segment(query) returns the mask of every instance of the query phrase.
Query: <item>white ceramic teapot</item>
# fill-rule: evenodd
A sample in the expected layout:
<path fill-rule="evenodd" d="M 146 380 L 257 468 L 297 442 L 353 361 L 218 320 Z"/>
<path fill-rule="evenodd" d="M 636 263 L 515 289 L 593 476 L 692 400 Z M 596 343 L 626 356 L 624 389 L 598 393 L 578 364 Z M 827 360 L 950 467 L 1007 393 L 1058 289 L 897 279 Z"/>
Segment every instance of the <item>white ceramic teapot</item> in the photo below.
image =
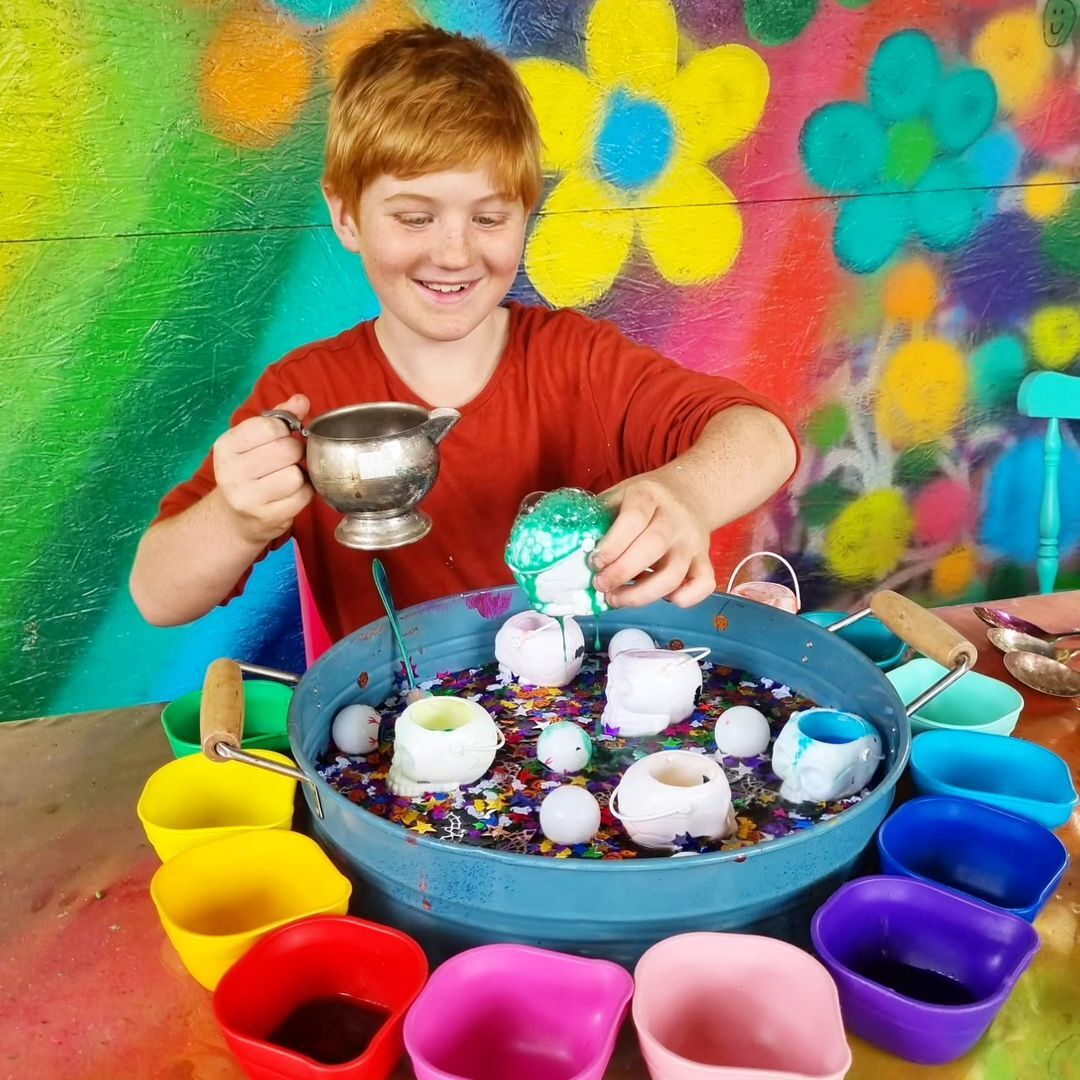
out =
<path fill-rule="evenodd" d="M 602 716 L 602 724 L 622 736 L 647 736 L 659 734 L 672 724 L 684 720 L 693 713 L 703 682 L 700 664 L 710 653 L 709 647 L 677 650 L 655 649 L 631 649 L 618 653 L 607 668 L 606 701 Z"/>
<path fill-rule="evenodd" d="M 529 610 L 512 616 L 504 622 L 496 635 L 494 650 L 501 674 L 511 677 L 524 684 L 545 687 L 561 687 L 572 681 L 580 672 L 585 652 L 584 635 L 574 618 L 557 619 Z"/>
<path fill-rule="evenodd" d="M 412 797 L 428 791 L 448 791 L 474 782 L 486 773 L 505 739 L 491 715 L 478 703 L 454 696 L 433 696 L 413 702 L 398 717 L 395 728 L 393 757 L 386 784 L 395 795 Z"/>
<path fill-rule="evenodd" d="M 783 781 L 780 791 L 781 798 L 793 802 L 829 802 L 857 793 L 869 782 L 883 757 L 881 739 L 875 727 L 864 719 L 853 714 L 825 708 L 814 708 L 792 714 L 774 743 L 772 754 L 772 770 Z"/>
<path fill-rule="evenodd" d="M 729 782 L 723 769 L 713 758 L 684 750 L 667 750 L 649 755 L 635 762 L 625 771 L 609 802 L 610 811 L 622 823 L 635 843 L 650 848 L 675 848 L 674 839 L 683 835 L 719 839 L 732 833 L 736 827 Z"/>

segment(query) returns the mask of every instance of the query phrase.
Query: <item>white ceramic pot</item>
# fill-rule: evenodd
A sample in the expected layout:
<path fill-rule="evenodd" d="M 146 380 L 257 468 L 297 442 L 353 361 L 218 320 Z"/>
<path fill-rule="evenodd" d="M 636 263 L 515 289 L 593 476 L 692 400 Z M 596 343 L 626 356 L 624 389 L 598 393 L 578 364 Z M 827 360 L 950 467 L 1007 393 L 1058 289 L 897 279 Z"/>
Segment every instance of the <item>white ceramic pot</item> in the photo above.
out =
<path fill-rule="evenodd" d="M 816 708 L 792 714 L 774 743 L 772 754 L 772 770 L 783 781 L 780 791 L 781 798 L 793 802 L 829 802 L 857 793 L 868 784 L 883 757 L 881 740 L 874 726 L 861 717 L 837 710 Z"/>
<path fill-rule="evenodd" d="M 617 654 L 608 667 L 602 724 L 622 736 L 649 736 L 659 734 L 672 724 L 684 720 L 693 713 L 703 682 L 700 664 L 711 652 L 707 647 L 674 651 L 661 649 L 631 649 Z"/>
<path fill-rule="evenodd" d="M 512 616 L 503 623 L 495 638 L 494 652 L 502 673 L 524 684 L 545 687 L 561 687 L 572 681 L 580 672 L 585 652 L 584 634 L 573 618 L 567 617 L 561 621 L 534 611 L 525 611 Z"/>
<path fill-rule="evenodd" d="M 620 820 L 635 843 L 648 848 L 675 848 L 674 838 L 684 835 L 720 840 L 735 830 L 735 819 L 729 783 L 721 766 L 710 757 L 683 750 L 668 750 L 648 755 L 630 766 L 611 795 L 609 806 L 613 815 Z"/>
<path fill-rule="evenodd" d="M 475 782 L 487 772 L 505 739 L 491 715 L 478 703 L 453 696 L 432 696 L 412 703 L 399 715 L 395 728 L 393 757 L 386 784 L 395 795 L 416 796 L 428 791 L 446 791 Z"/>

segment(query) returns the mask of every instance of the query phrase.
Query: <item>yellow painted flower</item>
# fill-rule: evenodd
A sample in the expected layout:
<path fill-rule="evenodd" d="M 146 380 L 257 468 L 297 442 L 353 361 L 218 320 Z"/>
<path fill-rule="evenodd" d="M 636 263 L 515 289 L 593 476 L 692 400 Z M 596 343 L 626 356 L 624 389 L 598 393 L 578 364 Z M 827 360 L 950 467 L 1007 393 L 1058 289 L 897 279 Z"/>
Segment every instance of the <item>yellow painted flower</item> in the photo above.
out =
<path fill-rule="evenodd" d="M 760 120 L 769 89 L 769 68 L 753 50 L 733 43 L 700 52 L 679 68 L 677 20 L 669 0 L 596 0 L 588 19 L 585 42 L 586 72 L 550 59 L 528 58 L 517 65 L 533 99 L 543 136 L 545 169 L 561 176 L 545 203 L 526 250 L 525 267 L 536 290 L 556 306 L 574 306 L 593 302 L 605 294 L 624 267 L 637 235 L 661 275 L 674 285 L 689 285 L 711 281 L 728 271 L 742 245 L 742 222 L 733 193 L 708 167 L 707 162 L 746 139 Z"/>

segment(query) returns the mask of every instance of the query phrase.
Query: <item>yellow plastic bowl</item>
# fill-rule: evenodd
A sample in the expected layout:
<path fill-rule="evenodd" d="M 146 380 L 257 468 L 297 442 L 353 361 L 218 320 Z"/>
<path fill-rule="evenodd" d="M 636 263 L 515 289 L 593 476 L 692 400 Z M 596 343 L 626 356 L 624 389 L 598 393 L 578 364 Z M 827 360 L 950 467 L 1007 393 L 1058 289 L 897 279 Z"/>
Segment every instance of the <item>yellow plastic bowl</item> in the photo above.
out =
<path fill-rule="evenodd" d="M 154 772 L 146 783 L 137 805 L 137 813 L 150 843 L 163 862 L 190 848 L 250 829 L 287 829 L 291 827 L 295 802 L 296 780 L 239 762 L 212 762 L 200 753 L 171 761 Z M 287 765 L 294 764 L 289 758 L 271 751 L 262 750 L 251 753 Z"/>
<path fill-rule="evenodd" d="M 346 913 L 352 887 L 312 838 L 282 830 L 250 830 L 184 851 L 159 868 L 151 880 L 150 893 L 165 931 L 189 973 L 207 989 L 213 990 L 225 972 L 261 938 L 277 927 L 311 915 Z"/>

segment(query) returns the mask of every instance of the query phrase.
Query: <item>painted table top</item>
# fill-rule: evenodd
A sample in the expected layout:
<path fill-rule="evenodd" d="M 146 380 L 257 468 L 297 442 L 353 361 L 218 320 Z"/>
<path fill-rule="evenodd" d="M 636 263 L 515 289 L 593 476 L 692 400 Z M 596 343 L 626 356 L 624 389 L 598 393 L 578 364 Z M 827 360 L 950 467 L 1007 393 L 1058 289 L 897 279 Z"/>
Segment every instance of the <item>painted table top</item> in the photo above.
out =
<path fill-rule="evenodd" d="M 123 1077 L 163 1080 L 237 1080 L 244 1075 L 225 1047 L 211 1013 L 210 995 L 187 975 L 161 930 L 148 895 L 148 882 L 158 863 L 134 814 L 135 803 L 146 777 L 170 756 L 157 705 L 0 725 L 0 758 L 6 766 L 0 797 L 4 823 L 0 865 L 0 1080 L 113 1080 Z M 917 1075 L 932 1080 L 1008 1080 L 1031 1077 L 1067 1080 L 1080 1076 L 1080 837 L 1080 812 L 1059 834 L 1070 849 L 1074 864 L 1037 922 L 1044 947 L 985 1039 L 968 1056 L 949 1066 L 919 1069 L 851 1038 L 854 1059 L 850 1080 L 880 1080 Z M 1016 734 L 1056 750 L 1080 780 L 1080 714 L 1073 703 L 1025 693 L 1027 704 Z M 1001 605 L 1052 629 L 1078 625 L 1080 593 L 1012 600 Z M 971 610 L 959 608 L 942 613 L 980 645 L 980 670 L 997 678 L 1009 678 Z M 647 1076 L 628 1022 L 606 1076 L 608 1080 L 643 1080 Z M 413 1076 L 404 1061 L 393 1080 Z"/>

